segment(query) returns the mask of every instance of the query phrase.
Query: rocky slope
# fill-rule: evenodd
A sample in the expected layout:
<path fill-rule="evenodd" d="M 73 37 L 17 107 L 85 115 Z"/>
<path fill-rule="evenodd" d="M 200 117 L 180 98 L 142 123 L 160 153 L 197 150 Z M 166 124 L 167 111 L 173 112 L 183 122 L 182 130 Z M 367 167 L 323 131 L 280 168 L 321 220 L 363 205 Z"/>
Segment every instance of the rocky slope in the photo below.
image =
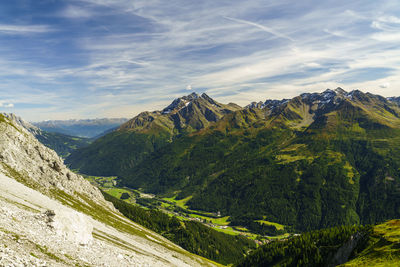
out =
<path fill-rule="evenodd" d="M 12 120 L 0 114 L 0 262 L 0 266 L 162 266 L 194 266 L 213 265 L 210 262 L 187 252 L 163 238 L 144 228 L 131 222 L 122 216 L 109 202 L 105 201 L 100 191 L 80 176 L 68 170 L 55 152 L 42 145 L 24 128 Z"/>
<path fill-rule="evenodd" d="M 13 114 L 3 113 L 2 115 L 12 121 L 14 124 L 22 126 L 24 128 L 34 135 L 41 143 L 55 151 L 58 155 L 64 158 L 70 154 L 74 150 L 88 145 L 93 140 L 86 138 L 80 137 L 67 135 L 60 133 L 52 132 L 48 132 L 43 130 L 24 120 L 20 117 Z"/>

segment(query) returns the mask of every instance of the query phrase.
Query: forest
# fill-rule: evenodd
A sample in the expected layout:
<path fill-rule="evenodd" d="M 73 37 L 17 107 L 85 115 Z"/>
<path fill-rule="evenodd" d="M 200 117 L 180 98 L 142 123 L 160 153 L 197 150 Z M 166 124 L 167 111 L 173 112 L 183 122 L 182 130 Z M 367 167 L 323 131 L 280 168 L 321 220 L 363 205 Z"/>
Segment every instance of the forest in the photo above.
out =
<path fill-rule="evenodd" d="M 225 265 L 235 263 L 242 259 L 250 249 L 255 249 L 256 245 L 254 241 L 241 236 L 235 236 L 222 233 L 212 229 L 198 222 L 192 221 L 184 221 L 164 213 L 155 209 L 145 209 L 141 207 L 127 203 L 108 194 L 102 191 L 105 199 L 113 203 L 116 208 L 129 219 L 161 235 L 190 252 L 210 259 Z"/>
<path fill-rule="evenodd" d="M 284 241 L 272 242 L 262 246 L 251 253 L 236 265 L 236 267 L 269 266 L 283 266 L 287 267 L 292 266 L 334 266 L 346 262 L 349 258 L 356 257 L 358 253 L 362 251 L 365 247 L 372 230 L 372 226 L 339 226 L 331 228 L 307 232 Z M 348 257 L 343 257 L 344 252 L 340 254 L 338 252 L 343 245 L 351 243 L 353 240 L 354 246 L 349 245 Z"/>

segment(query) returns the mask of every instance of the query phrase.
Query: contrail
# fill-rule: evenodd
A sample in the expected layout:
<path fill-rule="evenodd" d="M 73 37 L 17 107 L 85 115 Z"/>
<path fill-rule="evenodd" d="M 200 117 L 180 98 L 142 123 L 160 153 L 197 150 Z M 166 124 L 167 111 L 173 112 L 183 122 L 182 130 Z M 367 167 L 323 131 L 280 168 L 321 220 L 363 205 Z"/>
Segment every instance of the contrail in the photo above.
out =
<path fill-rule="evenodd" d="M 254 26 L 277 37 L 287 39 L 294 42 L 294 40 L 290 37 L 280 33 L 270 28 L 253 22 L 239 19 L 232 18 L 227 16 L 224 16 L 225 20 L 226 19 L 240 23 L 249 25 Z"/>

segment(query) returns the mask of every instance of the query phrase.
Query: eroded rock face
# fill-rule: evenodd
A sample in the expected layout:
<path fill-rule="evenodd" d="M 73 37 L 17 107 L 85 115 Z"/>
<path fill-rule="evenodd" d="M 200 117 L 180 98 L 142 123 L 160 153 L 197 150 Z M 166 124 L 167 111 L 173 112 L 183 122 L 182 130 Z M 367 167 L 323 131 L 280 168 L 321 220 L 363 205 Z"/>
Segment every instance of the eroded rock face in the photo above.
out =
<path fill-rule="evenodd" d="M 349 240 L 341 247 L 338 250 L 333 257 L 331 261 L 328 266 L 331 267 L 337 266 L 345 263 L 349 260 L 350 256 L 359 243 L 365 236 L 365 234 L 357 233 L 356 234 L 351 236 Z"/>
<path fill-rule="evenodd" d="M 65 192 L 70 195 L 75 195 L 78 197 L 76 193 L 80 194 L 99 204 L 108 206 L 112 210 L 112 205 L 105 201 L 100 191 L 81 176 L 70 171 L 64 164 L 62 159 L 52 150 L 43 145 L 27 130 L 17 120 L 13 120 L 13 116 L 6 117 L 2 116 L 5 123 L 0 123 L 0 172 L 10 176 L 19 175 L 10 173 L 10 169 L 17 171 L 20 175 L 19 179 L 24 179 L 28 181 L 38 188 L 42 193 L 56 188 Z"/>

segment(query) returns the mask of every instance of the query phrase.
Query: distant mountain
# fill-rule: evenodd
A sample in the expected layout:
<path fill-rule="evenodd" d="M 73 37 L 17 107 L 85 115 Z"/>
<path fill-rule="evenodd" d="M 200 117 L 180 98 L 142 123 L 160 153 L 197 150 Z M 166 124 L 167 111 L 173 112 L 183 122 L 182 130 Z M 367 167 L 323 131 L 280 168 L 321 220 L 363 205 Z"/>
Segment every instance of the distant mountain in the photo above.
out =
<path fill-rule="evenodd" d="M 2 115 L 7 118 L 11 121 L 23 127 L 35 136 L 41 143 L 57 152 L 59 156 L 64 158 L 68 156 L 73 150 L 86 146 L 91 143 L 91 139 L 87 138 L 72 136 L 54 132 L 50 132 L 44 131 L 19 117 L 14 114 L 3 113 Z"/>
<path fill-rule="evenodd" d="M 199 95 L 195 93 L 190 94 L 190 95 L 175 99 L 173 102 L 161 111 L 143 112 L 127 122 L 123 124 L 116 130 L 98 139 L 86 148 L 79 149 L 70 155 L 66 161 L 73 169 L 78 169 L 83 173 L 99 175 L 120 175 L 125 171 L 129 171 L 147 155 L 173 141 L 176 137 L 194 132 L 204 128 L 219 120 L 228 114 L 241 109 L 241 107 L 235 104 L 222 104 L 212 99 L 206 94 Z"/>
<path fill-rule="evenodd" d="M 101 119 L 73 120 L 53 120 L 31 123 L 44 131 L 51 132 L 61 133 L 66 135 L 83 137 L 88 138 L 92 138 L 96 136 L 100 135 L 104 132 L 110 129 L 118 127 L 129 119 L 121 118 L 103 118 Z"/>
<path fill-rule="evenodd" d="M 398 104 L 399 106 L 400 104 L 400 97 L 390 97 L 387 99 Z"/>

